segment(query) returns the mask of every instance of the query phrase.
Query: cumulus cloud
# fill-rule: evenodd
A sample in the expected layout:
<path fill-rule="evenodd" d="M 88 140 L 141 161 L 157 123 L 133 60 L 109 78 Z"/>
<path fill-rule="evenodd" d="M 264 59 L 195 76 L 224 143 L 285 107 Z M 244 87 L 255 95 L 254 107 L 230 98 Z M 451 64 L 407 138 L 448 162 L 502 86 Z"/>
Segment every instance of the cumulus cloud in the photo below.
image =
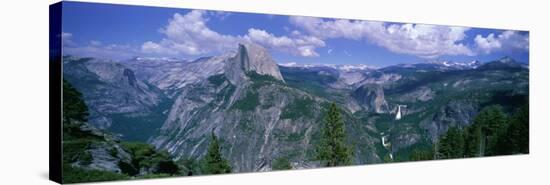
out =
<path fill-rule="evenodd" d="M 242 42 L 254 42 L 267 48 L 300 56 L 310 57 L 319 55 L 314 48 L 325 46 L 324 41 L 312 36 L 306 36 L 299 34 L 289 36 L 277 36 L 264 30 L 249 28 L 247 35 L 228 35 L 219 33 L 211 29 L 207 25 L 209 12 L 200 10 L 195 10 L 183 15 L 176 13 L 169 21 L 167 25 L 159 31 L 166 37 L 157 42 L 151 41 L 147 41 L 141 46 L 141 50 L 145 53 L 172 55 L 197 55 L 231 50 L 236 48 L 237 43 Z"/>
<path fill-rule="evenodd" d="M 273 51 L 277 51 L 297 56 L 310 57 L 316 57 L 320 55 L 316 49 L 326 46 L 325 40 L 340 38 L 358 41 L 367 41 L 395 53 L 407 54 L 424 58 L 433 58 L 446 55 L 464 55 L 471 56 L 481 53 L 487 54 L 498 51 L 519 50 L 529 51 L 528 33 L 512 31 L 505 31 L 499 34 L 493 33 L 485 36 L 477 35 L 473 40 L 473 44 L 465 45 L 469 28 L 416 24 L 402 24 L 355 20 L 333 19 L 294 16 L 289 19 L 292 26 L 283 28 L 289 34 L 281 35 L 276 35 L 266 30 L 255 28 L 249 28 L 245 34 L 237 35 L 223 34 L 212 29 L 206 24 L 212 19 L 222 20 L 231 15 L 230 13 L 212 11 L 194 10 L 184 14 L 176 13 L 170 18 L 165 26 L 159 29 L 159 33 L 164 37 L 158 40 L 146 41 L 139 45 L 118 45 L 92 40 L 82 45 L 77 45 L 73 40 L 73 34 L 65 32 L 59 35 L 63 39 L 64 49 L 67 53 L 82 56 L 104 57 L 118 59 L 144 55 L 157 56 L 189 57 L 199 55 L 208 55 L 217 54 L 236 49 L 237 43 L 246 42 L 252 42 L 263 46 Z M 330 55 L 342 50 L 337 48 L 329 48 L 325 54 Z M 351 56 L 347 51 L 343 51 L 343 55 Z"/>
<path fill-rule="evenodd" d="M 231 12 L 221 11 L 207 11 L 211 13 L 210 14 L 217 18 L 221 20 L 223 20 L 232 15 L 232 13 Z"/>
<path fill-rule="evenodd" d="M 312 35 L 322 39 L 338 38 L 342 38 L 354 40 L 367 40 L 396 53 L 408 54 L 426 58 L 432 58 L 444 55 L 474 55 L 473 51 L 463 44 L 461 42 L 465 39 L 468 28 L 417 24 L 388 24 L 381 22 L 364 21 L 339 19 L 335 20 L 329 20 L 311 17 L 290 17 L 290 22 L 294 25 Z"/>
<path fill-rule="evenodd" d="M 66 32 L 62 32 L 60 36 L 61 37 L 63 46 L 72 46 L 76 45 L 72 39 L 73 38 L 73 34 L 71 33 Z"/>
<path fill-rule="evenodd" d="M 195 10 L 183 15 L 177 13 L 170 19 L 168 25 L 161 29 L 160 31 L 165 37 L 164 39 L 158 42 L 148 41 L 143 44 L 141 48 L 144 53 L 151 53 L 173 55 L 181 54 L 190 55 L 194 55 L 203 54 L 215 51 L 225 50 L 226 48 L 233 47 L 238 38 L 228 35 L 223 35 L 216 32 L 207 27 L 206 22 L 209 20 L 205 17 L 206 11 L 199 10 Z"/>
<path fill-rule="evenodd" d="M 315 50 L 315 48 L 325 46 L 325 42 L 315 37 L 309 36 L 305 36 L 297 34 L 295 38 L 291 38 L 286 36 L 276 36 L 263 30 L 252 28 L 248 30 L 248 34 L 244 36 L 244 39 L 250 42 L 256 43 L 267 47 L 270 49 L 286 52 L 294 55 L 307 57 L 320 56 Z"/>
<path fill-rule="evenodd" d="M 505 31 L 500 34 L 496 35 L 493 32 L 484 37 L 478 34 L 474 40 L 479 51 L 488 54 L 497 51 L 510 51 L 514 50 L 527 51 L 529 50 L 529 34 L 520 34 L 520 32 L 514 31 Z"/>

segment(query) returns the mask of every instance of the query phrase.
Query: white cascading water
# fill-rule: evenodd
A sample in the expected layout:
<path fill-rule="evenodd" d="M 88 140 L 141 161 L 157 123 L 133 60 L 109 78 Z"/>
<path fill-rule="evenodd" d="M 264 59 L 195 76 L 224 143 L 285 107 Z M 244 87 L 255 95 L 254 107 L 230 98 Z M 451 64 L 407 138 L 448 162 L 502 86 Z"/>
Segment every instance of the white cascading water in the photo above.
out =
<path fill-rule="evenodd" d="M 396 120 L 400 120 L 401 118 L 401 105 L 398 105 L 398 108 L 397 113 L 395 119 Z"/>

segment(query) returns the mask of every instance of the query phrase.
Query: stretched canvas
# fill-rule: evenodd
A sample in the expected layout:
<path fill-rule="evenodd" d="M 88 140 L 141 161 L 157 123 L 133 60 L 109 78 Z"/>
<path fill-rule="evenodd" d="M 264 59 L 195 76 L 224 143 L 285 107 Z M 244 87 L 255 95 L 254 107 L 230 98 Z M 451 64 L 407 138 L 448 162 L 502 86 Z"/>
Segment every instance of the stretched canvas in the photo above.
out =
<path fill-rule="evenodd" d="M 523 154 L 529 154 L 529 31 L 438 25 L 251 13 L 74 2 L 61 2 L 50 6 L 50 172 L 52 180 L 63 183 L 122 180 L 303 169 L 415 161 Z"/>

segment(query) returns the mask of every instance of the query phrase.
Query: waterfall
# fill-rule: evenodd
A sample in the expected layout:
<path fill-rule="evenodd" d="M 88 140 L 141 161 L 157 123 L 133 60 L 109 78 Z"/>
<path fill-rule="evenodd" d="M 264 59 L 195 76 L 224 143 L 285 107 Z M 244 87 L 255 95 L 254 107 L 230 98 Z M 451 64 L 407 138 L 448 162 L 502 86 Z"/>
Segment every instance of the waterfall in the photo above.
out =
<path fill-rule="evenodd" d="M 400 120 L 401 118 L 401 105 L 398 105 L 398 108 L 397 113 L 395 119 L 396 120 Z"/>

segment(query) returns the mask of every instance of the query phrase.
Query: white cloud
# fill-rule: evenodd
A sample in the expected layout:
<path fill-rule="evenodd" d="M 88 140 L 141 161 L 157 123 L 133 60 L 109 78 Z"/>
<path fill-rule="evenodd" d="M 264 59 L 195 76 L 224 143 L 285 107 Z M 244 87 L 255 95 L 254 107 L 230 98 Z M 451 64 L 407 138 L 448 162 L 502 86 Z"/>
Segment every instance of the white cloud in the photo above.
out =
<path fill-rule="evenodd" d="M 505 51 L 516 50 L 529 51 L 529 34 L 521 34 L 516 31 L 505 31 L 500 34 L 495 36 L 495 34 L 491 33 L 485 37 L 481 35 L 477 35 L 474 40 L 476 44 L 478 50 L 483 53 L 488 54 L 495 51 L 500 51 L 504 50 Z"/>
<path fill-rule="evenodd" d="M 145 42 L 141 47 L 142 51 L 149 53 L 172 53 L 172 51 L 167 48 L 164 48 L 159 44 L 149 41 L 147 42 Z"/>
<path fill-rule="evenodd" d="M 166 37 L 159 42 L 147 41 L 141 46 L 141 50 L 145 53 L 153 54 L 176 55 L 194 55 L 207 54 L 219 52 L 224 52 L 230 50 L 235 49 L 238 42 L 254 42 L 267 48 L 288 53 L 295 55 L 309 57 L 318 56 L 318 53 L 314 50 L 318 47 L 322 47 L 325 45 L 324 41 L 312 36 L 305 36 L 298 33 L 291 36 L 276 36 L 263 30 L 252 28 L 249 29 L 247 35 L 228 35 L 219 33 L 211 29 L 207 25 L 209 12 L 200 10 L 195 10 L 183 15 L 176 13 L 169 21 L 168 25 L 159 31 Z"/>
<path fill-rule="evenodd" d="M 208 53 L 216 51 L 226 50 L 228 48 L 235 47 L 234 43 L 239 39 L 229 35 L 223 35 L 216 32 L 207 27 L 206 23 L 208 20 L 205 16 L 206 12 L 201 10 L 195 10 L 183 15 L 177 13 L 170 19 L 168 25 L 160 30 L 161 33 L 165 35 L 166 38 L 157 43 L 157 42 L 148 41 L 143 44 L 141 48 L 143 52 L 148 53 L 175 55 L 179 54 L 190 55 L 195 55 Z"/>
<path fill-rule="evenodd" d="M 232 13 L 231 12 L 223 11 L 208 11 L 210 14 L 218 19 L 223 20 L 232 15 Z"/>
<path fill-rule="evenodd" d="M 66 32 L 62 32 L 61 34 L 61 38 L 64 40 L 70 40 L 72 38 L 73 34 L 71 33 Z"/>
<path fill-rule="evenodd" d="M 353 56 L 346 50 L 344 50 L 343 52 L 346 56 L 350 57 L 348 56 Z"/>
<path fill-rule="evenodd" d="M 91 40 L 90 43 L 90 45 L 94 46 L 98 46 L 102 45 L 102 42 L 95 40 Z"/>
<path fill-rule="evenodd" d="M 325 46 L 325 42 L 315 37 L 309 36 L 296 35 L 294 38 L 283 36 L 278 37 L 272 34 L 262 30 L 252 28 L 248 30 L 248 34 L 244 36 L 244 39 L 250 42 L 256 43 L 272 49 L 289 53 L 294 55 L 307 57 L 320 56 L 315 50 L 315 48 Z"/>
<path fill-rule="evenodd" d="M 290 22 L 308 33 L 321 39 L 342 38 L 354 40 L 367 40 L 396 53 L 408 54 L 426 58 L 431 58 L 443 55 L 475 55 L 468 47 L 461 43 L 466 37 L 465 32 L 469 29 L 462 27 L 453 27 L 418 24 L 387 24 L 382 22 L 362 21 L 346 20 L 342 19 L 332 20 L 325 20 L 320 18 L 306 17 L 291 17 Z"/>
<path fill-rule="evenodd" d="M 66 32 L 62 32 L 60 36 L 62 40 L 62 45 L 65 46 L 72 46 L 76 45 L 72 39 L 73 38 L 73 34 L 71 33 Z"/>

